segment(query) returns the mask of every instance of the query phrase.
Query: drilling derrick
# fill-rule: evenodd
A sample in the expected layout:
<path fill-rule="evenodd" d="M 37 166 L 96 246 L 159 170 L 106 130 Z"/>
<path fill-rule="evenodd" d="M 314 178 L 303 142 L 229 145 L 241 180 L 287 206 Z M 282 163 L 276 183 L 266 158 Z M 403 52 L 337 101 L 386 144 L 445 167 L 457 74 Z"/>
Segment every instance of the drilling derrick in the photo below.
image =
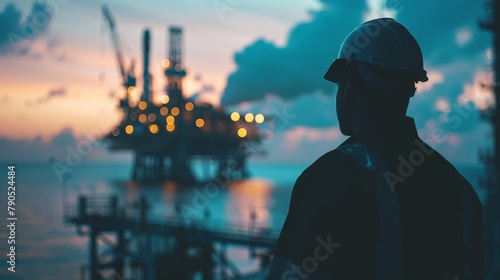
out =
<path fill-rule="evenodd" d="M 143 59 L 144 63 L 143 72 L 143 93 L 141 97 L 141 101 L 143 101 L 149 104 L 151 103 L 151 89 L 150 91 L 151 85 L 151 76 L 149 72 L 150 47 L 150 34 L 149 30 L 145 30 L 143 36 L 143 52 L 144 56 Z"/>
<path fill-rule="evenodd" d="M 143 37 L 143 90 L 136 105 L 131 92 L 137 92 L 131 71 L 124 71 L 122 54 L 117 47 L 117 58 L 124 84 L 129 94 L 120 107 L 123 113 L 123 119 L 104 139 L 111 150 L 131 150 L 135 154 L 132 177 L 135 181 L 157 181 L 170 180 L 187 183 L 195 182 L 197 178 L 193 175 L 192 162 L 199 159 L 207 173 L 214 168 L 214 174 L 205 174 L 205 177 L 216 177 L 225 181 L 232 179 L 242 179 L 248 176 L 245 165 L 248 156 L 263 153 L 261 145 L 263 137 L 259 125 L 269 120 L 261 114 L 246 113 L 245 117 L 240 116 L 239 112 L 226 113 L 224 110 L 186 98 L 182 88 L 183 79 L 186 75 L 182 54 L 183 45 L 182 28 L 172 26 L 169 30 L 169 43 L 168 58 L 162 60 L 165 78 L 165 91 L 160 97 L 160 102 L 155 101 L 151 85 L 152 77 L 150 70 L 150 50 L 151 31 L 145 30 Z M 108 10 L 102 9 L 111 26 L 115 23 Z M 118 34 L 114 33 L 112 42 L 118 42 L 115 38 Z"/>
<path fill-rule="evenodd" d="M 170 27 L 170 46 L 169 59 L 164 60 L 162 64 L 165 68 L 165 75 L 167 78 L 167 91 L 170 98 L 170 102 L 174 104 L 180 104 L 182 99 L 182 81 L 186 74 L 182 62 L 182 32 L 181 28 L 175 27 Z"/>
<path fill-rule="evenodd" d="M 170 27 L 170 50 L 169 54 L 170 58 L 163 61 L 167 83 L 167 87 L 166 92 L 168 93 L 169 101 L 173 107 L 179 108 L 180 114 L 185 115 L 186 101 L 183 97 L 182 86 L 183 77 L 186 77 L 186 72 L 183 67 L 182 62 L 182 32 L 181 28 L 175 27 Z M 187 148 L 188 137 L 187 132 L 186 123 L 184 118 L 178 118 L 177 125 L 178 129 L 178 133 L 180 140 L 177 149 L 171 156 L 172 170 L 170 179 L 177 181 L 193 181 L 194 177 L 189 167 L 190 163 L 188 157 Z"/>

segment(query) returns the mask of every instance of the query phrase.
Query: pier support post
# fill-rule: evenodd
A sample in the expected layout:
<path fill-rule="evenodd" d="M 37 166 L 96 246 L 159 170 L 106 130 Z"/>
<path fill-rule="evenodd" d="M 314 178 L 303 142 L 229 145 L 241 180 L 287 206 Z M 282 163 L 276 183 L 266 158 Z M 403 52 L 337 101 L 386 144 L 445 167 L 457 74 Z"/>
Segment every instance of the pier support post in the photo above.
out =
<path fill-rule="evenodd" d="M 79 209 L 78 214 L 80 218 L 82 217 L 86 217 L 86 213 L 87 199 L 85 196 L 80 196 L 78 205 Z"/>
<path fill-rule="evenodd" d="M 119 230 L 118 229 L 116 239 L 117 237 L 117 243 L 115 251 L 115 261 L 114 270 L 116 275 L 120 275 L 123 279 L 124 275 L 124 268 L 125 264 L 124 259 L 125 253 L 125 233 L 123 230 Z"/>
<path fill-rule="evenodd" d="M 202 251 L 203 269 L 202 267 L 203 280 L 213 280 L 213 266 L 212 251 L 213 251 L 211 243 L 204 243 L 202 246 Z"/>
<path fill-rule="evenodd" d="M 147 207 L 148 207 L 146 198 L 143 196 L 141 196 L 139 204 L 140 212 L 140 226 L 141 230 L 145 231 L 147 226 L 146 218 L 147 214 Z"/>
<path fill-rule="evenodd" d="M 98 278 L 97 263 L 97 231 L 95 227 L 91 227 L 90 229 L 89 244 L 89 270 L 90 280 L 101 280 Z"/>
<path fill-rule="evenodd" d="M 119 212 L 118 211 L 118 197 L 115 195 L 110 198 L 111 206 L 110 212 L 111 217 L 115 218 L 117 217 Z"/>

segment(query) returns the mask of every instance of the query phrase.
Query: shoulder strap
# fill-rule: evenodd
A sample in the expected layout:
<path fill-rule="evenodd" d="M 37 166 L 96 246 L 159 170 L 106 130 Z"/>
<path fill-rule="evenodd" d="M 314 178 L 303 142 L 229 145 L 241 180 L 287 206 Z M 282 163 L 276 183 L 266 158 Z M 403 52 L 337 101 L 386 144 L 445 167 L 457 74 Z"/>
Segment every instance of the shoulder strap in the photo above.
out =
<path fill-rule="evenodd" d="M 390 187 L 384 177 L 385 172 L 387 172 L 387 168 L 383 160 L 378 153 L 363 143 L 357 142 L 338 147 L 337 150 L 349 156 L 361 166 L 373 173 L 377 183 L 371 185 L 378 205 L 380 225 L 380 239 L 377 247 L 376 276 L 376 280 L 398 280 L 402 279 L 402 231 L 399 199 L 394 189 Z"/>

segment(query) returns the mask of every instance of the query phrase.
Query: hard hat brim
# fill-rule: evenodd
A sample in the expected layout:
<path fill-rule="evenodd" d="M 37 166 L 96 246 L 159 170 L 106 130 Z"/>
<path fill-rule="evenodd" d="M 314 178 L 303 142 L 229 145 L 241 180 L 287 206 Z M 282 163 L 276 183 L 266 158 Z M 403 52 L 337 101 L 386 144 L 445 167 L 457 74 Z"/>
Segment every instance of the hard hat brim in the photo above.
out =
<path fill-rule="evenodd" d="M 361 63 L 366 63 L 366 62 L 355 60 L 357 59 L 337 58 L 331 65 L 325 74 L 323 78 L 334 83 L 338 83 L 338 78 L 340 74 L 344 73 L 348 65 L 354 61 L 357 61 Z M 428 81 L 428 78 L 424 69 L 422 73 L 417 73 L 408 69 L 404 69 L 395 67 L 390 67 L 386 65 L 374 63 L 370 63 L 368 64 L 377 65 L 382 67 L 391 68 L 397 70 L 407 71 L 415 74 L 415 81 L 419 81 L 424 82 Z"/>
<path fill-rule="evenodd" d="M 334 83 L 337 83 L 338 81 L 339 74 L 343 73 L 347 67 L 348 63 L 350 62 L 346 60 L 348 59 L 336 59 L 331 65 L 327 71 L 324 76 L 324 80 L 325 79 Z"/>

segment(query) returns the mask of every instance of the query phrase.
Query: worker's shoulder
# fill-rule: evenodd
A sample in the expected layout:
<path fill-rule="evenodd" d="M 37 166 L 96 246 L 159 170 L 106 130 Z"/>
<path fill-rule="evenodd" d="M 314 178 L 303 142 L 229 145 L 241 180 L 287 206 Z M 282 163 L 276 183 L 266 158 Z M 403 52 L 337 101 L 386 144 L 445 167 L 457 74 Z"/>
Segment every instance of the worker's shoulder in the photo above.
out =
<path fill-rule="evenodd" d="M 337 148 L 326 153 L 321 156 L 316 160 L 307 168 L 304 171 L 301 175 L 301 177 L 308 178 L 322 178 L 335 177 L 337 180 L 340 177 L 346 177 L 351 175 L 357 172 L 363 168 L 358 164 L 349 156 L 344 153 L 340 152 Z"/>

